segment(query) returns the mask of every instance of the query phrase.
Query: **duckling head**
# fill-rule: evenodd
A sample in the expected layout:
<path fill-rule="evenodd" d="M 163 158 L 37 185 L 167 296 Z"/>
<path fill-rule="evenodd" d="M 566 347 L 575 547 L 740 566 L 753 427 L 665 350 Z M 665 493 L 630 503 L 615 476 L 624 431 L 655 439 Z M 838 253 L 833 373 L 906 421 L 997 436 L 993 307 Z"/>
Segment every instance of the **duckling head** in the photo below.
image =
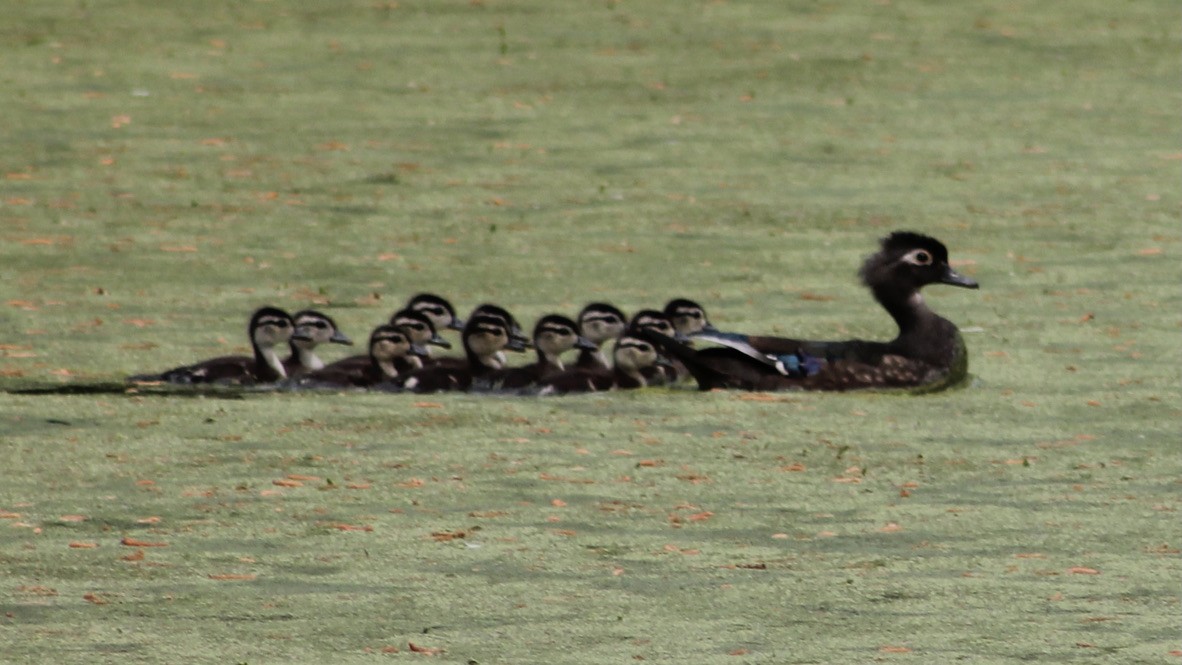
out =
<path fill-rule="evenodd" d="M 504 323 L 509 336 L 509 342 L 505 349 L 511 351 L 522 352 L 532 347 L 532 342 L 524 333 L 516 318 L 501 306 L 489 303 L 484 303 L 475 308 L 468 319 L 480 316 L 490 316 L 499 317 Z"/>
<path fill-rule="evenodd" d="M 663 314 L 672 324 L 675 330 L 682 335 L 689 336 L 704 332 L 717 332 L 716 328 L 711 324 L 703 307 L 695 301 L 683 298 L 678 298 L 669 301 L 664 307 Z"/>
<path fill-rule="evenodd" d="M 442 348 L 451 348 L 451 343 L 439 335 L 433 321 L 429 315 L 423 311 L 411 309 L 403 309 L 393 314 L 389 320 L 390 325 L 406 328 L 414 343 L 425 346 L 429 345 L 438 346 Z"/>
<path fill-rule="evenodd" d="M 533 343 L 541 357 L 555 363 L 562 354 L 574 349 L 595 350 L 599 348 L 577 332 L 577 324 L 566 316 L 552 314 L 540 318 L 535 325 L 533 336 Z"/>
<path fill-rule="evenodd" d="M 289 343 L 293 336 L 294 326 L 292 317 L 284 310 L 268 306 L 256 310 L 251 317 L 248 330 L 251 339 L 255 346 L 262 348 L 269 348 Z"/>
<path fill-rule="evenodd" d="M 673 324 L 663 312 L 651 309 L 645 309 L 636 313 L 628 325 L 629 333 L 641 330 L 651 330 L 674 339 L 683 343 L 688 341 L 688 337 L 675 329 Z"/>
<path fill-rule="evenodd" d="M 499 354 L 510 345 L 510 336 L 508 324 L 502 317 L 491 314 L 478 314 L 469 317 L 463 332 L 463 341 L 465 350 L 469 356 L 485 366 L 498 368 L 503 366 L 503 361 Z"/>
<path fill-rule="evenodd" d="M 660 362 L 661 358 L 655 347 L 646 340 L 627 334 L 618 339 L 613 352 L 614 364 L 617 369 L 643 381 L 641 372 L 645 369 L 656 365 Z"/>
<path fill-rule="evenodd" d="M 311 350 L 320 344 L 329 343 L 352 345 L 352 340 L 340 330 L 333 319 L 324 313 L 314 310 L 302 310 L 293 315 L 294 329 L 291 339 L 292 343 L 299 348 L 306 350 Z"/>
<path fill-rule="evenodd" d="M 397 371 L 394 367 L 394 363 L 397 359 L 408 357 L 421 358 L 425 353 L 425 348 L 412 342 L 412 332 L 402 327 L 388 324 L 377 327 L 371 334 L 369 342 L 369 354 L 372 360 L 378 364 L 389 377 L 397 376 Z M 421 366 L 421 360 L 416 365 Z"/>
<path fill-rule="evenodd" d="M 419 311 L 430 317 L 436 330 L 450 329 L 457 330 L 463 330 L 465 323 L 456 316 L 456 310 L 448 300 L 436 294 L 430 293 L 420 293 L 409 299 L 403 309 Z"/>
<path fill-rule="evenodd" d="M 616 339 L 625 331 L 627 319 L 623 312 L 611 304 L 599 302 L 594 302 L 585 306 L 578 316 L 578 329 L 582 336 L 596 346 L 600 346 L 609 340 Z"/>

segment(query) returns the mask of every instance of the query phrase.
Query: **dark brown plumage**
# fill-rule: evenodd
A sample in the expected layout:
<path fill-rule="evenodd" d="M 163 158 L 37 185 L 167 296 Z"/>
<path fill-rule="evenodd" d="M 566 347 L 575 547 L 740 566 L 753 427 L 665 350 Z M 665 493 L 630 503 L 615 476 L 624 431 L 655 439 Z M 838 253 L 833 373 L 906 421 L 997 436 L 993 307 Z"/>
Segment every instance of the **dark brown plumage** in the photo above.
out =
<path fill-rule="evenodd" d="M 968 371 L 965 345 L 955 325 L 928 308 L 919 292 L 924 286 L 939 283 L 975 289 L 979 284 L 950 268 L 946 247 L 935 238 L 912 232 L 896 232 L 882 240 L 879 251 L 867 258 L 859 272 L 863 282 L 896 322 L 900 333 L 890 342 L 857 340 L 837 341 L 816 341 L 764 336 L 702 334 L 698 338 L 727 346 L 696 351 L 649 334 L 648 338 L 687 365 L 702 389 L 735 388 L 754 390 L 821 390 L 836 391 L 875 388 L 940 388 L 959 382 Z"/>
<path fill-rule="evenodd" d="M 171 369 L 158 374 L 137 375 L 129 377 L 128 381 L 137 383 L 216 384 L 248 385 L 273 382 L 286 377 L 286 371 L 278 354 L 278 349 L 288 347 L 294 329 L 292 317 L 286 311 L 272 307 L 263 307 L 254 312 L 248 325 L 248 334 L 253 351 L 253 356 L 223 356 Z"/>

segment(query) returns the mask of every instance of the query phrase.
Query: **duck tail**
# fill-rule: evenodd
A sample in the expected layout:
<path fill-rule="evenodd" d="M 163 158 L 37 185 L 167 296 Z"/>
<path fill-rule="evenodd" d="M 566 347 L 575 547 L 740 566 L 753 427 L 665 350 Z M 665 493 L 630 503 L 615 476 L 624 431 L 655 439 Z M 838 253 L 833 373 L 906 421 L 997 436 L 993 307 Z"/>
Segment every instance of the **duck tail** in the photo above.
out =
<path fill-rule="evenodd" d="M 650 329 L 639 329 L 632 333 L 655 345 L 665 355 L 681 362 L 690 373 L 697 383 L 700 391 L 707 391 L 717 388 L 731 387 L 728 375 L 704 363 L 698 356 L 696 350 L 673 338 Z"/>

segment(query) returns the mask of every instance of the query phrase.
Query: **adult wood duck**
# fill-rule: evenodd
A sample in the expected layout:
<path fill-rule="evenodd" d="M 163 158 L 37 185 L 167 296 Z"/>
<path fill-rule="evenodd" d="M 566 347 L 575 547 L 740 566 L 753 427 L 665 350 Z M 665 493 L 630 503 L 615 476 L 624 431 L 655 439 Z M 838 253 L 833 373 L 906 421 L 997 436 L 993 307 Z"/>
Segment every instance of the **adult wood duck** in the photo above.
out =
<path fill-rule="evenodd" d="M 609 369 L 611 365 L 608 359 L 601 350 L 605 343 L 616 340 L 627 328 L 627 318 L 623 312 L 609 303 L 595 302 L 586 305 L 578 315 L 578 329 L 581 335 L 597 348 L 581 350 L 574 366 L 583 369 Z"/>
<path fill-rule="evenodd" d="M 613 367 L 609 369 L 591 369 L 575 368 L 547 377 L 539 382 L 536 393 L 540 395 L 642 388 L 650 384 L 645 372 L 665 361 L 651 342 L 626 333 L 616 341 L 613 350 Z"/>
<path fill-rule="evenodd" d="M 294 329 L 292 317 L 284 310 L 272 307 L 263 307 L 254 312 L 248 325 L 248 335 L 253 351 L 253 356 L 223 356 L 171 369 L 159 374 L 139 375 L 129 377 L 128 381 L 140 383 L 164 382 L 182 384 L 205 384 L 212 383 L 245 385 L 274 382 L 286 377 L 286 371 L 278 352 L 289 345 Z"/>
<path fill-rule="evenodd" d="M 896 322 L 900 333 L 890 342 L 857 340 L 835 341 L 815 341 L 765 336 L 708 333 L 697 335 L 698 339 L 713 341 L 725 346 L 697 351 L 650 333 L 644 336 L 686 364 L 703 390 L 714 388 L 737 388 L 753 390 L 821 390 L 836 391 L 882 388 L 921 388 L 935 391 L 961 382 L 967 373 L 967 351 L 956 325 L 933 312 L 926 304 L 919 291 L 928 284 L 942 284 L 977 289 L 978 283 L 950 268 L 946 246 L 932 237 L 900 230 L 881 240 L 880 250 L 866 259 L 860 271 L 861 280 Z"/>
<path fill-rule="evenodd" d="M 462 341 L 466 356 L 464 364 L 460 365 L 440 361 L 402 377 L 385 387 L 408 390 L 420 393 L 427 393 L 443 391 L 468 390 L 472 385 L 473 381 L 503 367 L 503 363 L 500 359 L 503 349 L 524 350 L 523 346 L 512 346 L 509 325 L 503 317 L 494 314 L 480 313 L 469 317 L 462 333 Z"/>
<path fill-rule="evenodd" d="M 465 325 L 464 321 L 457 317 L 455 308 L 448 300 L 434 293 L 419 293 L 409 299 L 402 309 L 422 312 L 430 318 L 437 331 L 448 329 L 462 331 Z"/>
<path fill-rule="evenodd" d="M 548 377 L 560 373 L 566 369 L 560 356 L 572 350 L 597 350 L 597 347 L 577 332 L 578 325 L 570 318 L 556 314 L 551 314 L 543 317 L 536 322 L 533 334 L 533 342 L 537 355 L 536 362 L 519 367 L 505 368 L 490 373 L 478 380 L 479 388 L 485 390 L 517 390 L 531 386 Z"/>
<path fill-rule="evenodd" d="M 352 345 L 353 341 L 341 331 L 334 320 L 326 314 L 315 310 L 302 310 L 292 315 L 294 330 L 290 341 L 291 355 L 283 361 L 286 375 L 292 377 L 308 371 L 320 370 L 326 365 L 315 352 L 317 346 L 328 343 Z"/>
<path fill-rule="evenodd" d="M 419 358 L 426 355 L 426 349 L 413 341 L 411 331 L 403 327 L 386 324 L 377 327 L 370 335 L 367 355 L 350 357 L 330 364 L 321 369 L 307 372 L 288 381 L 294 387 L 369 387 L 382 382 L 394 380 L 402 373 L 413 371 L 422 368 Z"/>

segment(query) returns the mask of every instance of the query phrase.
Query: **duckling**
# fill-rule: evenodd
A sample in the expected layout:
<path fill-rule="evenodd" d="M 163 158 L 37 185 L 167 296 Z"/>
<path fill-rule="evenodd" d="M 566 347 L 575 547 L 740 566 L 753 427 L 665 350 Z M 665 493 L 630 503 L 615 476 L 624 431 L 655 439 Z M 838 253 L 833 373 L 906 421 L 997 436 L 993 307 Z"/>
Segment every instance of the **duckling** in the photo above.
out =
<path fill-rule="evenodd" d="M 283 361 L 287 377 L 295 376 L 308 371 L 323 369 L 326 365 L 316 354 L 314 350 L 320 344 L 329 343 L 352 345 L 353 341 L 339 329 L 336 323 L 330 316 L 315 310 L 303 310 L 293 314 L 294 328 L 290 343 L 291 356 Z"/>
<path fill-rule="evenodd" d="M 445 363 L 443 359 L 403 377 L 392 383 L 390 388 L 399 388 L 421 393 L 455 390 L 466 390 L 472 385 L 472 381 L 504 366 L 498 355 L 511 344 L 509 325 L 503 317 L 492 314 L 480 313 L 469 317 L 462 333 L 462 341 L 466 356 L 464 365 Z"/>
<path fill-rule="evenodd" d="M 628 333 L 618 338 L 613 349 L 613 369 L 591 369 L 575 368 L 542 379 L 538 384 L 538 395 L 642 388 L 650 384 L 646 374 L 651 369 L 665 362 L 651 342 Z"/>
<path fill-rule="evenodd" d="M 247 385 L 273 382 L 286 377 L 286 370 L 277 350 L 289 344 L 293 334 L 294 326 L 292 317 L 283 310 L 268 306 L 259 309 L 253 313 L 248 326 L 248 335 L 254 352 L 252 356 L 231 356 L 217 357 L 193 364 L 179 367 L 154 375 L 138 375 L 129 377 L 129 381 L 138 383 L 163 382 L 182 384 L 199 384 L 214 383 Z"/>
<path fill-rule="evenodd" d="M 367 355 L 350 357 L 330 364 L 321 369 L 307 372 L 289 381 L 295 387 L 367 387 L 397 378 L 402 373 L 416 370 L 422 367 L 419 357 L 426 355 L 426 349 L 413 341 L 413 332 L 403 327 L 386 324 L 376 327 L 369 339 Z M 357 363 L 358 358 L 366 360 L 364 364 Z"/>
<path fill-rule="evenodd" d="M 628 333 L 638 337 L 641 331 L 652 331 L 663 337 L 668 337 L 686 346 L 690 343 L 690 338 L 676 329 L 672 321 L 664 312 L 652 309 L 643 309 L 636 313 L 628 324 Z M 650 383 L 662 385 L 671 384 L 683 380 L 687 380 L 692 376 L 688 370 L 677 357 L 670 354 L 670 360 L 661 364 L 652 366 L 645 370 L 645 375 Z"/>
<path fill-rule="evenodd" d="M 593 344 L 577 332 L 578 325 L 569 318 L 558 314 L 551 314 L 543 317 L 536 322 L 533 334 L 533 344 L 537 353 L 537 361 L 520 367 L 506 368 L 489 373 L 480 380 L 481 388 L 486 390 L 519 389 L 533 385 L 545 378 L 566 370 L 560 356 L 573 349 L 588 350 L 598 350 L 597 346 Z"/>
<path fill-rule="evenodd" d="M 704 332 L 719 332 L 708 319 L 704 308 L 696 302 L 685 298 L 676 298 L 668 302 L 663 309 L 663 314 L 672 324 L 675 330 L 683 335 L 688 336 Z"/>
<path fill-rule="evenodd" d="M 403 309 L 422 312 L 431 318 L 432 323 L 437 330 L 448 329 L 462 331 L 465 324 L 463 320 L 457 317 L 455 308 L 447 299 L 432 293 L 419 293 L 408 300 Z"/>
<path fill-rule="evenodd" d="M 508 330 L 511 343 L 506 349 L 516 351 L 523 351 L 531 346 L 530 338 L 525 335 L 521 326 L 514 316 L 502 307 L 491 303 L 485 303 L 476 307 L 469 317 L 487 314 L 501 317 L 508 325 Z"/>
<path fill-rule="evenodd" d="M 899 334 L 889 342 L 859 340 L 815 341 L 763 336 L 702 333 L 696 338 L 721 343 L 730 349 L 696 351 L 647 336 L 669 353 L 681 359 L 694 374 L 702 390 L 719 387 L 759 390 L 783 390 L 788 389 L 837 391 L 878 388 L 921 388 L 934 391 L 956 384 L 967 375 L 967 350 L 956 325 L 936 314 L 926 304 L 919 291 L 928 284 L 942 284 L 973 289 L 980 288 L 976 281 L 950 268 L 947 247 L 933 237 L 900 230 L 880 240 L 880 249 L 865 260 L 859 273 L 865 287 L 896 322 Z"/>
<path fill-rule="evenodd" d="M 588 349 L 580 351 L 575 366 L 584 369 L 610 369 L 610 363 L 602 351 L 602 347 L 607 341 L 616 339 L 623 334 L 627 326 L 627 318 L 621 310 L 608 303 L 595 302 L 587 304 L 578 315 L 579 332 L 597 348 L 593 350 Z"/>
<path fill-rule="evenodd" d="M 452 344 L 438 334 L 433 319 L 423 310 L 404 309 L 396 312 L 391 316 L 389 321 L 390 325 L 406 328 L 411 337 L 412 342 L 421 346 L 429 352 L 424 358 L 430 358 L 429 346 L 436 346 L 446 349 L 452 348 Z"/>

